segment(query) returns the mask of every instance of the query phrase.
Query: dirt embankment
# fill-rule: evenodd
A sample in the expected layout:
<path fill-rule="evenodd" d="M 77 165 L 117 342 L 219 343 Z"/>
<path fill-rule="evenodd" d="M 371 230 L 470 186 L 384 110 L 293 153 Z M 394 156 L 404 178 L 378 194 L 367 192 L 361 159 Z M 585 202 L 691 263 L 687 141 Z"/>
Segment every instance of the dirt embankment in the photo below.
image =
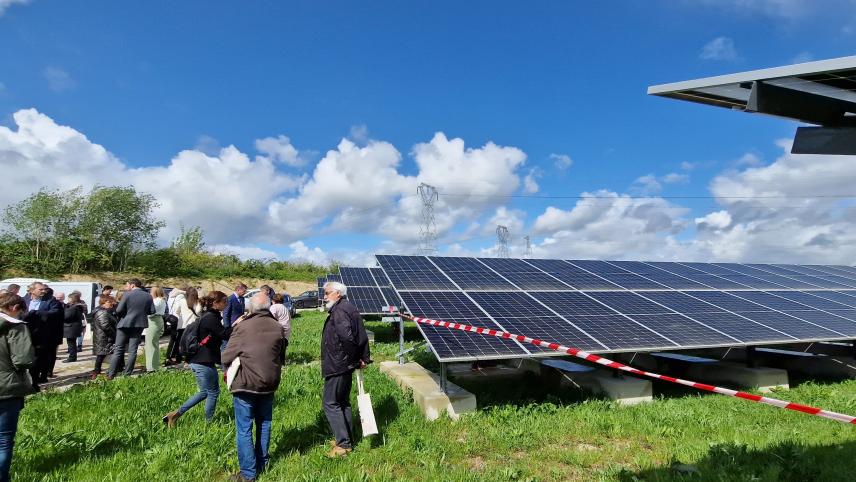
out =
<path fill-rule="evenodd" d="M 204 292 L 219 290 L 231 295 L 237 282 L 243 282 L 250 288 L 256 288 L 264 284 L 272 286 L 277 293 L 284 291 L 293 296 L 299 295 L 305 291 L 318 289 L 315 282 L 273 280 L 269 279 L 249 278 L 204 279 L 198 278 L 174 278 L 152 279 L 139 276 L 148 285 L 158 285 L 166 287 L 179 287 L 187 284 L 198 287 Z M 122 288 L 128 277 L 134 276 L 133 274 L 104 272 L 95 274 L 64 275 L 57 281 L 92 281 L 111 285 L 117 288 Z"/>

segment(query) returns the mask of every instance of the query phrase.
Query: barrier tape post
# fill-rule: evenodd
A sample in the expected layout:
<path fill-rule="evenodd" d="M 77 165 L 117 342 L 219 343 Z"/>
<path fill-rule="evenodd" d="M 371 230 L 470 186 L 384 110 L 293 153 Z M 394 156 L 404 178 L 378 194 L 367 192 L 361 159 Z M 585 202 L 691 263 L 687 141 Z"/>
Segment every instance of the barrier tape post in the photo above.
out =
<path fill-rule="evenodd" d="M 498 330 L 491 329 L 412 316 L 408 317 L 417 323 L 476 333 L 484 335 L 513 340 L 523 343 L 528 343 L 560 352 L 608 367 L 640 376 L 667 381 L 673 383 L 691 387 L 701 390 L 739 398 L 772 406 L 818 416 L 843 423 L 856 424 L 856 417 L 844 414 L 773 398 L 767 397 L 672 377 L 642 370 L 575 348 Z"/>

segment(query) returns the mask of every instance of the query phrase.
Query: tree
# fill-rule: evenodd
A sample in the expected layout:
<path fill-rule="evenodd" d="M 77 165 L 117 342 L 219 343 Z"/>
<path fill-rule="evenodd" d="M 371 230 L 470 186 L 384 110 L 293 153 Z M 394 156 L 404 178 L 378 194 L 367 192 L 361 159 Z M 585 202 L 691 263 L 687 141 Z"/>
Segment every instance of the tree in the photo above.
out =
<path fill-rule="evenodd" d="M 203 240 L 204 236 L 201 227 L 195 226 L 189 229 L 185 229 L 184 225 L 180 223 L 180 234 L 171 242 L 171 248 L 180 256 L 185 256 L 199 253 L 203 251 L 205 244 Z"/>
<path fill-rule="evenodd" d="M 84 206 L 81 227 L 84 236 L 105 255 L 111 269 L 115 271 L 122 271 L 126 269 L 129 257 L 137 250 L 154 248 L 157 234 L 166 223 L 154 218 L 153 211 L 159 205 L 151 194 L 139 193 L 132 187 L 110 187 L 96 186 L 90 193 Z"/>

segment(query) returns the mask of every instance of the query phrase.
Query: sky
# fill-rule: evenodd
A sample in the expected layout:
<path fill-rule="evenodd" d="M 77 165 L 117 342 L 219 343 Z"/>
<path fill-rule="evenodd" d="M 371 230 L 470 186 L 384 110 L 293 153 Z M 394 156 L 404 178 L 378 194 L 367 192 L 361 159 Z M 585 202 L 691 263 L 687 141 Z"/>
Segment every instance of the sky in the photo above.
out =
<path fill-rule="evenodd" d="M 699 0 L 584 2 L 441 1 L 301 2 L 0 0 L 0 164 L 5 180 L 0 206 L 11 205 L 42 188 L 61 189 L 99 185 L 131 185 L 158 198 L 155 215 L 166 222 L 158 242 L 166 246 L 182 226 L 202 226 L 208 249 L 244 257 L 371 266 L 374 253 L 414 254 L 419 248 L 422 203 L 416 192 L 420 182 L 436 186 L 439 195 L 434 210 L 439 255 L 496 256 L 496 225 L 509 227 L 511 256 L 523 256 L 528 235 L 534 257 L 561 258 L 856 264 L 856 158 L 789 154 L 797 123 L 645 95 L 650 85 L 856 54 L 856 0 Z M 816 197 L 854 194 L 852 199 Z"/>

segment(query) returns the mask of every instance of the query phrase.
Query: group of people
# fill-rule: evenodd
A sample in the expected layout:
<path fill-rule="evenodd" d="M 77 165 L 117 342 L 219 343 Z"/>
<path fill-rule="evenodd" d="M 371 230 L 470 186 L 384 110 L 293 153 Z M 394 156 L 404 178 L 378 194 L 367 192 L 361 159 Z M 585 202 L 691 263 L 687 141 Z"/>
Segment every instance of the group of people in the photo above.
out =
<path fill-rule="evenodd" d="M 191 286 L 171 290 L 168 298 L 159 286 L 145 292 L 139 279 L 129 279 L 120 300 L 113 296 L 111 287 L 104 286 L 96 308 L 89 315 L 79 293 L 70 293 L 68 305 L 44 283 L 33 283 L 24 298 L 18 296 L 15 284 L 0 293 L 0 482 L 8 480 L 17 421 L 26 395 L 38 391 L 38 382 L 46 379 L 56 360 L 57 349 L 64 337 L 68 345 L 68 361 L 75 361 L 81 346 L 77 343 L 90 315 L 95 361 L 92 378 L 99 377 L 105 358 L 112 356 L 106 378 L 111 380 L 121 371 L 127 376 L 133 372 L 139 345 L 145 336 L 146 370 L 150 372 L 161 369 L 159 343 L 168 320 L 174 323 L 164 365 L 186 365 L 195 376 L 199 390 L 177 409 L 166 414 L 162 419 L 170 429 L 176 427 L 180 417 L 203 400 L 206 421 L 213 422 L 220 391 L 219 368 L 224 371 L 227 388 L 232 394 L 240 472 L 231 476 L 234 481 L 253 481 L 264 470 L 269 460 L 269 446 L 275 393 L 279 385 L 292 327 L 288 309 L 283 303 L 283 298 L 266 285 L 246 302 L 247 286 L 239 282 L 231 296 L 219 291 L 211 291 L 202 296 Z M 350 398 L 353 372 L 371 362 L 367 336 L 360 312 L 346 299 L 347 287 L 338 281 L 324 284 L 326 317 L 321 342 L 321 368 L 324 379 L 322 407 L 334 436 L 329 457 L 345 456 L 354 449 Z"/>

